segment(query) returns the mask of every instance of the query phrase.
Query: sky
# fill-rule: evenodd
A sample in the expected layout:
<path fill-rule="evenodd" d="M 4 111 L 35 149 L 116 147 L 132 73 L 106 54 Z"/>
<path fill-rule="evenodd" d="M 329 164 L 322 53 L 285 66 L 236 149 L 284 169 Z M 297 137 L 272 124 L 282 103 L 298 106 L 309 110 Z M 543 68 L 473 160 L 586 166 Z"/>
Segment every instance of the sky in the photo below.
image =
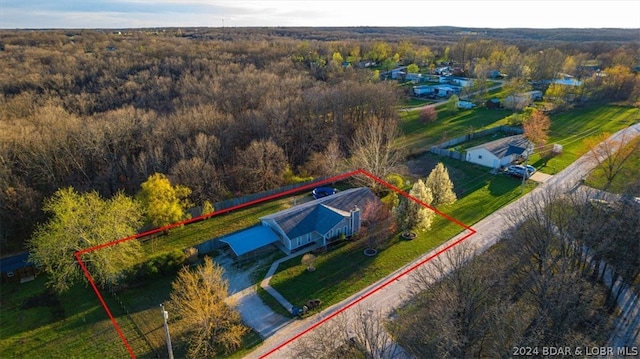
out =
<path fill-rule="evenodd" d="M 8 29 L 25 28 L 33 29 L 50 28 L 124 28 L 169 27 L 263 27 L 336 26 L 340 27 L 371 26 L 446 26 L 496 28 L 640 28 L 640 0 L 489 0 L 327 0 L 290 0 L 280 1 L 258 0 L 249 1 L 241 0 L 0 0 L 0 28 Z"/>

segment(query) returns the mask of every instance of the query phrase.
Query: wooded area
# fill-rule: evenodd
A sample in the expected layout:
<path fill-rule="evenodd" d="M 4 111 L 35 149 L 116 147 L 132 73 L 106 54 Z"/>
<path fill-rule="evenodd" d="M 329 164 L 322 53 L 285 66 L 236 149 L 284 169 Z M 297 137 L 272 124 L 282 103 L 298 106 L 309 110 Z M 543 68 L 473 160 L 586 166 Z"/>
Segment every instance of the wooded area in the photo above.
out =
<path fill-rule="evenodd" d="M 637 291 L 637 280 L 640 268 L 638 256 L 640 249 L 638 239 L 639 234 L 638 202 L 628 201 L 607 205 L 589 200 L 586 192 L 567 194 L 548 193 L 540 201 L 529 201 L 527 215 L 515 210 L 510 215 L 512 225 L 497 245 L 486 253 L 473 257 L 470 249 L 463 244 L 446 252 L 429 266 L 420 268 L 412 274 L 415 296 L 390 325 L 398 343 L 416 358 L 439 357 L 508 357 L 522 355 L 512 349 L 523 347 L 537 349 L 539 355 L 543 347 L 578 347 L 601 346 L 611 338 L 611 314 L 618 310 L 617 299 L 626 289 Z M 608 266 L 613 278 L 609 284 L 603 280 L 605 270 Z M 618 278 L 623 282 L 618 288 L 612 285 Z"/>
<path fill-rule="evenodd" d="M 484 77 L 487 70 L 496 68 L 513 78 L 543 79 L 560 70 L 579 77 L 592 62 L 612 75 L 594 80 L 594 85 L 585 90 L 595 98 L 634 99 L 638 96 L 637 74 L 633 73 L 639 46 L 632 30 L 603 31 L 599 33 L 572 31 L 564 35 L 541 30 L 536 41 L 525 31 L 507 41 L 506 33 L 494 30 L 475 33 L 446 28 L 422 29 L 189 29 L 109 31 L 90 30 L 46 31 L 0 31 L 0 161 L 0 243 L 3 253 L 22 250 L 25 239 L 30 237 L 36 224 L 46 219 L 41 203 L 58 189 L 70 186 L 80 192 L 94 190 L 107 199 L 120 191 L 132 196 L 150 175 L 163 172 L 175 184 L 193 189 L 189 199 L 196 205 L 276 187 L 299 176 L 324 175 L 340 170 L 339 164 L 356 152 L 358 143 L 370 143 L 353 135 L 370 132 L 368 124 L 377 123 L 382 130 L 395 126 L 398 101 L 402 94 L 395 82 L 380 81 L 379 73 L 397 64 L 417 64 L 425 72 L 442 63 L 457 63 L 466 75 Z M 595 41 L 573 42 L 577 36 L 592 37 Z M 383 147 L 394 137 L 388 133 L 381 140 Z"/>

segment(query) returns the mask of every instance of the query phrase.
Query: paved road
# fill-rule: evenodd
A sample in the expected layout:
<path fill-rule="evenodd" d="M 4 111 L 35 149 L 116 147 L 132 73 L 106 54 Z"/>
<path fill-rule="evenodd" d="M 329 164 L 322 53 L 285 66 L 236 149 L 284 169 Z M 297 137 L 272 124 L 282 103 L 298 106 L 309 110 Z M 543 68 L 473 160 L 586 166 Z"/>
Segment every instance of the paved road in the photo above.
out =
<path fill-rule="evenodd" d="M 388 313 L 402 305 L 405 300 L 409 298 L 411 279 L 407 269 L 423 262 L 419 267 L 432 265 L 431 261 L 424 262 L 443 249 L 458 241 L 469 234 L 466 230 L 437 249 L 362 291 L 314 316 L 303 320 L 292 321 L 285 325 L 274 335 L 266 339 L 262 345 L 246 358 L 292 358 L 293 354 L 290 349 L 290 343 L 298 336 L 334 314 L 352 306 L 356 302 L 368 309 L 377 310 L 383 313 Z M 472 227 L 477 232 L 462 243 L 475 250 L 476 254 L 481 253 L 489 248 L 497 242 L 505 228 L 511 224 L 510 219 L 514 213 L 521 213 L 527 210 L 527 204 L 539 199 L 551 190 L 568 192 L 576 188 L 595 166 L 587 158 L 583 156 L 564 170 L 545 181 L 528 194 L 495 212 Z M 620 140 L 624 136 L 627 141 L 640 134 L 640 124 L 636 124 L 611 136 Z M 380 286 L 384 288 L 377 290 Z"/>

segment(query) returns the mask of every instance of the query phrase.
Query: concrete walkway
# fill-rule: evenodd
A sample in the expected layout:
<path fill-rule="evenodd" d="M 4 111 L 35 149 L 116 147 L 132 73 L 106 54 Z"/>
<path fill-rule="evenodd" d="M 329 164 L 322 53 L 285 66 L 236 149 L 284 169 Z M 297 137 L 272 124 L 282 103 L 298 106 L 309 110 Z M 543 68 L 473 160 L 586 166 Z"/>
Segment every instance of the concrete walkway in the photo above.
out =
<path fill-rule="evenodd" d="M 278 301 L 287 311 L 292 312 L 293 304 L 292 304 L 278 292 L 273 288 L 269 284 L 272 277 L 275 273 L 279 265 L 284 262 L 288 260 L 302 255 L 319 248 L 320 244 L 316 244 L 298 251 L 280 259 L 276 260 L 271 266 L 264 279 L 261 281 L 260 286 Z"/>

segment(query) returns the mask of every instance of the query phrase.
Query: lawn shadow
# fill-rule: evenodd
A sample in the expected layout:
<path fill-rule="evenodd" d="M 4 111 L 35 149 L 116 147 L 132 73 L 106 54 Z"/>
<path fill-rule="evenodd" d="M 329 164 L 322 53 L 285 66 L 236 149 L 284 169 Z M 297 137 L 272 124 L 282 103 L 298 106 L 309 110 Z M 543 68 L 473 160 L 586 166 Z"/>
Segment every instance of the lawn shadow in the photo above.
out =
<path fill-rule="evenodd" d="M 492 178 L 489 182 L 489 191 L 492 196 L 498 197 L 507 194 L 511 192 L 515 189 L 522 184 L 522 181 L 512 177 L 505 175 L 499 175 Z"/>

